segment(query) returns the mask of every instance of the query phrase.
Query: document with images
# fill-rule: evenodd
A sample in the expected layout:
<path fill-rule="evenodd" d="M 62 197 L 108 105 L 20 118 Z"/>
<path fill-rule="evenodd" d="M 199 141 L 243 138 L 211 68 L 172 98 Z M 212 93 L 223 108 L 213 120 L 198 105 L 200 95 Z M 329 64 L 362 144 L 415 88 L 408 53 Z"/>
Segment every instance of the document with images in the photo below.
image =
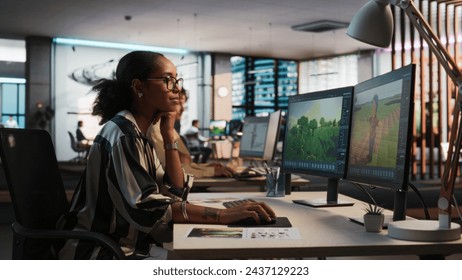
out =
<path fill-rule="evenodd" d="M 187 236 L 188 237 L 210 238 L 242 238 L 243 236 L 243 229 L 239 228 L 192 228 L 192 229 Z"/>
<path fill-rule="evenodd" d="M 291 228 L 244 228 L 244 234 L 243 238 L 248 239 L 275 239 L 286 240 L 301 239 L 301 236 L 299 232 L 296 228 L 291 227 Z"/>
<path fill-rule="evenodd" d="M 260 227 L 262 228 L 192 228 L 187 235 L 188 238 L 222 238 L 245 239 L 275 239 L 284 240 L 297 239 L 301 239 L 301 236 L 299 232 L 296 228 L 266 228 Z"/>

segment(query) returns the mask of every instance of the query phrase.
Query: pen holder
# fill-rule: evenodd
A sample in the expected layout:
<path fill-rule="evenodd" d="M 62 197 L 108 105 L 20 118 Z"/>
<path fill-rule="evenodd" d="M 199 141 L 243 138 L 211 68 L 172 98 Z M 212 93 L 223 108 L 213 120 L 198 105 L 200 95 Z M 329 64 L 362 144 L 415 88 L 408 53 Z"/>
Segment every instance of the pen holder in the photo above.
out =
<path fill-rule="evenodd" d="M 285 196 L 284 174 L 278 172 L 277 169 L 271 169 L 269 173 L 267 174 L 266 175 L 266 185 L 267 197 L 281 197 Z"/>

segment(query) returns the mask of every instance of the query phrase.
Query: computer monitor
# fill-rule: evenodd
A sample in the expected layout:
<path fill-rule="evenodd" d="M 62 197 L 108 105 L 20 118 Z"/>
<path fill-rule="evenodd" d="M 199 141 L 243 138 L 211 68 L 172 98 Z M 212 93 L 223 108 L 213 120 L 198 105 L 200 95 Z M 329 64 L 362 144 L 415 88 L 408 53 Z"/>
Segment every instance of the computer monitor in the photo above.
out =
<path fill-rule="evenodd" d="M 286 127 L 281 168 L 284 173 L 296 173 L 327 177 L 327 199 L 305 200 L 296 200 L 295 203 L 316 207 L 339 206 L 352 206 L 352 202 L 338 200 L 338 181 L 345 177 L 349 136 L 349 130 L 353 92 L 353 86 L 290 96 L 288 102 L 288 112 L 286 118 Z"/>
<path fill-rule="evenodd" d="M 281 111 L 277 110 L 266 117 L 245 117 L 241 136 L 239 157 L 246 159 L 265 160 L 272 160 L 275 153 L 279 130 L 281 115 Z"/>
<path fill-rule="evenodd" d="M 281 110 L 277 110 L 269 115 L 269 119 L 267 135 L 266 137 L 264 153 L 263 158 L 265 160 L 273 160 L 276 153 L 278 138 L 279 140 L 279 135 L 281 122 L 282 112 Z"/>
<path fill-rule="evenodd" d="M 210 130 L 209 137 L 212 139 L 225 139 L 226 137 L 227 120 L 211 120 L 209 126 L 209 132 Z"/>
<path fill-rule="evenodd" d="M 381 187 L 395 190 L 394 220 L 405 219 L 406 197 L 410 164 L 410 154 L 412 135 L 415 69 L 415 65 L 411 64 L 355 85 L 353 108 L 351 124 L 351 135 L 349 149 L 349 156 L 346 179 L 350 181 L 375 187 Z"/>

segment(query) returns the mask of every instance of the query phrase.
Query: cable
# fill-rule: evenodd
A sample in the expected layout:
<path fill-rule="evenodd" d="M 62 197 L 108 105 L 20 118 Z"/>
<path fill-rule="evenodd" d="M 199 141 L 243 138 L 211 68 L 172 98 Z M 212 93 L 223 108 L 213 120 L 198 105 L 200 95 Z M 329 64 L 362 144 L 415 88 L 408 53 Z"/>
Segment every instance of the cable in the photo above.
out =
<path fill-rule="evenodd" d="M 428 221 L 430 218 L 430 217 L 427 206 L 421 194 L 414 184 L 410 182 L 408 184 L 413 190 L 419 198 L 422 204 L 424 211 L 425 217 Z"/>
<path fill-rule="evenodd" d="M 374 205 L 378 205 L 377 204 L 375 200 L 371 194 L 367 191 L 365 189 L 363 185 L 356 183 L 352 183 L 354 186 L 358 188 L 364 193 L 368 196 Z"/>

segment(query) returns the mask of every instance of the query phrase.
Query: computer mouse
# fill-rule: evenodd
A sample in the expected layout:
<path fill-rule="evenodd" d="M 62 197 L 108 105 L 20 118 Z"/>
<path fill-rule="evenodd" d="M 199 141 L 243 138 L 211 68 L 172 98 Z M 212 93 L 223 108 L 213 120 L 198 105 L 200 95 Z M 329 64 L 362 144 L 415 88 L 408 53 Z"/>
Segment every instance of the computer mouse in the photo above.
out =
<path fill-rule="evenodd" d="M 260 226 L 274 224 L 277 222 L 276 218 L 271 217 L 271 220 L 269 221 L 265 220 L 265 218 L 261 215 L 259 215 L 260 223 L 259 223 L 252 217 L 244 218 L 234 223 L 234 225 L 251 226 Z"/>

